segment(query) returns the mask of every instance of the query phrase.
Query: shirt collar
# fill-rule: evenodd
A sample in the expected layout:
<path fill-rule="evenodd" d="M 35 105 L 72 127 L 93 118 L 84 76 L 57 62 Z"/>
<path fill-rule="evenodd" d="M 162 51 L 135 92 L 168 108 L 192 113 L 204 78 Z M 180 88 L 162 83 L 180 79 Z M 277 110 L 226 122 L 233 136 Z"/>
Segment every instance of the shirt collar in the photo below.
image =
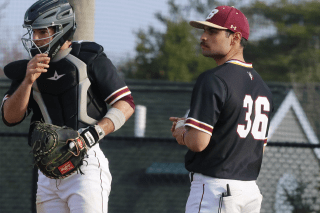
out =
<path fill-rule="evenodd" d="M 252 63 L 248 63 L 240 61 L 241 60 L 232 59 L 228 61 L 225 63 L 230 63 L 242 66 L 248 68 L 253 68 Z"/>

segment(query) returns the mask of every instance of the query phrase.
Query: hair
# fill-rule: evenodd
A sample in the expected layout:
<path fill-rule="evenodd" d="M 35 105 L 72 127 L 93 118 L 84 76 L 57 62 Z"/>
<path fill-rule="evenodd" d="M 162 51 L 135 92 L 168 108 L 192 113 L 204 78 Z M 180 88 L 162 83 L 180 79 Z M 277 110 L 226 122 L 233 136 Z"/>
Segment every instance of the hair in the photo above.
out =
<path fill-rule="evenodd" d="M 244 48 L 247 46 L 248 42 L 248 40 L 242 37 L 240 43 L 240 45 Z M 227 37 L 228 37 L 233 34 L 236 33 L 228 29 L 227 31 L 226 29 L 226 33 Z"/>

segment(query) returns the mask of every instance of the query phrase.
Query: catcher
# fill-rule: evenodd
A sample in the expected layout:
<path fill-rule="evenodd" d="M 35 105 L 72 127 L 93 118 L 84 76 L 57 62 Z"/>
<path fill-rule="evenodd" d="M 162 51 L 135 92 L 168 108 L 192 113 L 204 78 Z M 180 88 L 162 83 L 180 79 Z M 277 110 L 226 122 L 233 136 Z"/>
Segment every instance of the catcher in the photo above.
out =
<path fill-rule="evenodd" d="M 4 71 L 7 77 L 12 80 L 10 88 L 5 95 L 1 106 L 2 118 L 4 123 L 9 126 L 14 126 L 23 121 L 25 117 L 32 113 L 28 144 L 32 147 L 35 162 L 39 168 L 37 196 L 37 212 L 57 212 L 61 213 L 74 212 L 81 213 L 108 212 L 108 199 L 111 188 L 111 177 L 108 160 L 104 155 L 99 146 L 99 142 L 104 136 L 117 130 L 128 120 L 133 113 L 135 106 L 130 91 L 122 79 L 118 76 L 116 68 L 103 52 L 103 47 L 93 42 L 72 42 L 72 38 L 76 29 L 75 16 L 74 12 L 67 0 L 40 0 L 35 3 L 26 11 L 23 25 L 28 31 L 21 39 L 30 56 L 30 60 L 22 60 L 13 62 L 5 66 Z"/>

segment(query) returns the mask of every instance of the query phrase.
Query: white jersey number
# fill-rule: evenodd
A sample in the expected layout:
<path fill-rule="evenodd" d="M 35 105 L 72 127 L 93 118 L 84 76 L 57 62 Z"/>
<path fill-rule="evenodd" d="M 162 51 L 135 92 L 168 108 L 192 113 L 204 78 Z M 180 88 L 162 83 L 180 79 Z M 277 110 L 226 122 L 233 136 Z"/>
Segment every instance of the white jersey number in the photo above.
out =
<path fill-rule="evenodd" d="M 270 110 L 270 105 L 269 100 L 265 97 L 263 97 L 259 96 L 254 103 L 253 99 L 250 95 L 246 95 L 243 102 L 243 107 L 248 109 L 247 110 L 245 117 L 245 121 L 248 123 L 245 125 L 239 124 L 237 128 L 237 133 L 239 134 L 240 138 L 246 138 L 250 131 L 252 135 L 255 140 L 264 140 L 266 136 L 267 127 L 268 123 L 268 117 L 267 115 L 262 113 L 262 111 L 269 112 Z M 251 117 L 253 109 L 253 105 L 255 105 L 254 109 L 255 117 L 253 122 L 252 123 Z"/>

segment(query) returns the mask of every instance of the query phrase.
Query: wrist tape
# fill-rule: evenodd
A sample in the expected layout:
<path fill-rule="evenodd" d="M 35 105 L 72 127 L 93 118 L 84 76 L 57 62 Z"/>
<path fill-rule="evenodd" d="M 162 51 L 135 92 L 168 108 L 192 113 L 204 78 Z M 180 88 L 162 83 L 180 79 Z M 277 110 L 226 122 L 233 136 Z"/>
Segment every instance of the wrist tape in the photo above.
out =
<path fill-rule="evenodd" d="M 109 119 L 113 122 L 114 126 L 114 131 L 115 131 L 121 128 L 126 121 L 125 115 L 124 115 L 122 111 L 116 108 L 110 108 L 106 115 L 104 117 L 108 118 Z"/>

